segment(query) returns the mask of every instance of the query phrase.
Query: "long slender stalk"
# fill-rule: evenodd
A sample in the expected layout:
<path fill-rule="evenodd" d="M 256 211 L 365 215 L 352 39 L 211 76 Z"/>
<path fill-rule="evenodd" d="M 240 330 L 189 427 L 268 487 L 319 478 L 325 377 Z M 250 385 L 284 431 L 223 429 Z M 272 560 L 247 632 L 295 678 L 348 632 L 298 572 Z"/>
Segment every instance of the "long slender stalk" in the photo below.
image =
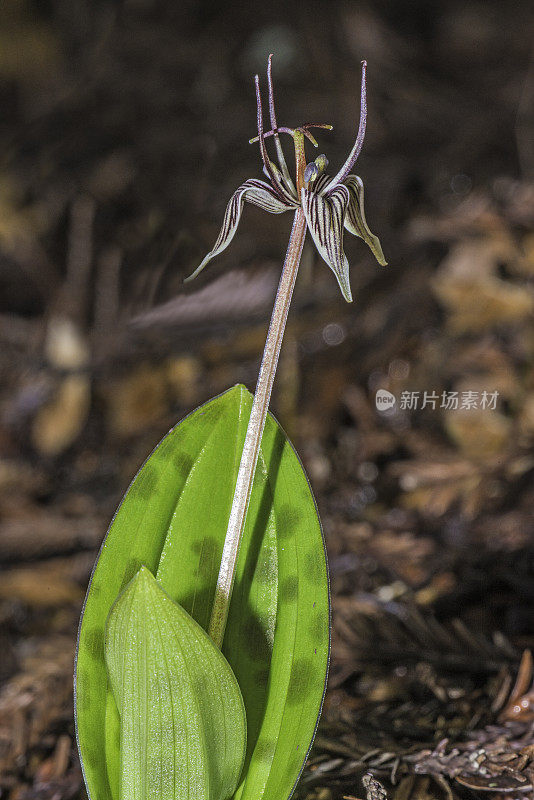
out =
<path fill-rule="evenodd" d="M 239 546 L 243 531 L 263 432 L 282 341 L 306 232 L 306 222 L 303 210 L 300 206 L 296 211 L 290 238 L 273 310 L 244 444 L 229 519 L 208 633 L 218 647 L 222 647 L 230 603 Z"/>

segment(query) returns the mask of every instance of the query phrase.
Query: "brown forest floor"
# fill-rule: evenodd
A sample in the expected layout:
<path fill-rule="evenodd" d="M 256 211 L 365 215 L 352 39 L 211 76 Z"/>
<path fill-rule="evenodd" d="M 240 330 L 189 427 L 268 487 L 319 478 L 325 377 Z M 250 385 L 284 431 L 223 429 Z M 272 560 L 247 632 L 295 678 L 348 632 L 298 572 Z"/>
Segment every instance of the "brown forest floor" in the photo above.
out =
<path fill-rule="evenodd" d="M 113 511 L 139 465 L 168 428 L 199 403 L 239 381 L 253 389 L 269 308 L 288 234 L 289 218 L 268 216 L 249 206 L 231 250 L 185 290 L 181 283 L 215 239 L 227 199 L 241 181 L 260 174 L 258 152 L 246 142 L 254 133 L 255 108 L 251 77 L 274 48 L 281 123 L 332 122 L 336 130 L 319 138 L 332 163 L 340 163 L 355 134 L 360 58 L 369 60 L 370 127 L 358 170 L 365 180 L 368 219 L 391 264 L 379 269 L 361 243 L 347 242 L 355 304 L 343 304 L 331 274 L 306 245 L 272 406 L 300 452 L 315 492 L 327 540 L 333 593 L 333 649 L 329 689 L 318 736 L 298 790 L 299 797 L 332 800 L 346 796 L 383 799 L 534 797 L 534 696 L 529 648 L 534 646 L 534 328 L 534 83 L 533 50 L 534 18 L 527 2 L 310 2 L 300 16 L 278 0 L 266 6 L 143 0 L 125 2 L 3 0 L 0 14 L 0 531 L 0 796 L 15 800 L 84 797 L 74 738 L 72 703 L 72 665 L 78 619 L 91 567 Z M 373 404 L 376 389 L 438 394 L 437 406 L 379 414 Z M 499 392 L 496 409 L 444 410 L 439 401 L 443 392 Z"/>

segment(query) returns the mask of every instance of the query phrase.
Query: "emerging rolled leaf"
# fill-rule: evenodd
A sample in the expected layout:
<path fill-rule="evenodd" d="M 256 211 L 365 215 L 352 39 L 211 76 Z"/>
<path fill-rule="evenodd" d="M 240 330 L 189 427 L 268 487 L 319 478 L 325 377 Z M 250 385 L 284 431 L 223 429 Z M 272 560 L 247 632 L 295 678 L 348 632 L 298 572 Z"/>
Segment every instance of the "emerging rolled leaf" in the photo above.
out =
<path fill-rule="evenodd" d="M 142 567 L 115 603 L 107 622 L 105 656 L 110 680 L 120 717 L 120 800 L 227 800 L 236 788 L 244 761 L 246 738 L 246 720 L 243 702 L 237 681 L 227 661 L 206 633 L 187 612 L 166 595 L 148 569 Z"/>
<path fill-rule="evenodd" d="M 348 205 L 344 223 L 347 230 L 354 235 L 363 239 L 370 248 L 378 262 L 383 266 L 387 264 L 378 237 L 371 233 L 366 221 L 364 206 L 364 189 L 362 179 L 355 175 L 349 175 L 345 181 L 345 184 L 350 192 L 350 201 Z"/>
<path fill-rule="evenodd" d="M 244 201 L 249 202 L 270 213 L 279 214 L 284 212 L 293 207 L 290 203 L 282 202 L 272 187 L 263 181 L 256 179 L 248 179 L 233 194 L 227 206 L 221 230 L 213 248 L 205 257 L 197 268 L 185 281 L 189 281 L 195 278 L 213 258 L 225 250 L 231 242 L 235 234 L 241 217 Z"/>

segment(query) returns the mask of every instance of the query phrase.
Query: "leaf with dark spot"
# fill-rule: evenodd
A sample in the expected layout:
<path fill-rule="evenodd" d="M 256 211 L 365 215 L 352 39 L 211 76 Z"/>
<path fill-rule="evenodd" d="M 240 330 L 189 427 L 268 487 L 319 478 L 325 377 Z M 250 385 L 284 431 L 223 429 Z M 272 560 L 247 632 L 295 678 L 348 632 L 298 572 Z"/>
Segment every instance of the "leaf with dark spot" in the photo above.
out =
<path fill-rule="evenodd" d="M 235 800 L 282 800 L 290 795 L 300 775 L 314 735 L 324 693 L 329 651 L 329 597 L 325 549 L 313 497 L 299 459 L 277 422 L 269 415 L 266 423 L 239 556 L 223 651 L 238 681 L 244 700 L 247 718 L 247 753 Z M 102 640 L 106 619 L 120 592 L 143 564 L 156 578 L 164 592 L 206 630 L 209 621 L 222 550 L 252 399 L 244 387 L 237 386 L 192 413 L 166 436 L 136 476 L 113 521 L 94 570 L 81 623 L 77 659 L 76 713 L 80 753 L 91 800 L 117 800 L 120 776 L 119 717 L 107 678 L 102 648 L 93 649 Z M 96 753 L 92 761 L 85 757 L 90 748 Z M 87 702 L 89 680 L 91 687 L 91 703 Z"/>

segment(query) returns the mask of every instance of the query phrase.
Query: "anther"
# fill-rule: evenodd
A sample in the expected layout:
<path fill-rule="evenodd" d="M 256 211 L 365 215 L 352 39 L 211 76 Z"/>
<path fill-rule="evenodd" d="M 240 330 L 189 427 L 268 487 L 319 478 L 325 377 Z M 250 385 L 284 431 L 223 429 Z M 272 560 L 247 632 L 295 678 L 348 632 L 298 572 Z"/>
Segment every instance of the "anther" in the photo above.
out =
<path fill-rule="evenodd" d="M 309 131 L 309 127 L 320 128 L 326 130 L 332 130 L 334 126 L 323 124 L 308 124 L 303 126 L 300 126 L 295 129 L 282 126 L 263 133 L 263 139 L 273 136 L 276 136 L 281 133 L 285 133 L 294 137 L 295 131 L 299 131 L 305 135 L 312 144 L 317 148 L 318 144 L 315 138 Z M 259 136 L 249 139 L 249 145 L 259 141 Z"/>
<path fill-rule="evenodd" d="M 319 173 L 319 170 L 315 162 L 310 162 L 306 167 L 304 173 L 304 182 L 307 184 L 314 181 L 317 177 Z"/>
<path fill-rule="evenodd" d="M 327 158 L 326 155 L 322 154 L 315 159 L 315 163 L 317 166 L 319 173 L 321 173 L 327 168 L 328 164 L 329 163 Z"/>
<path fill-rule="evenodd" d="M 314 182 L 324 171 L 328 165 L 328 158 L 323 154 L 321 154 L 312 162 L 307 165 L 304 172 L 304 179 L 305 183 Z"/>

